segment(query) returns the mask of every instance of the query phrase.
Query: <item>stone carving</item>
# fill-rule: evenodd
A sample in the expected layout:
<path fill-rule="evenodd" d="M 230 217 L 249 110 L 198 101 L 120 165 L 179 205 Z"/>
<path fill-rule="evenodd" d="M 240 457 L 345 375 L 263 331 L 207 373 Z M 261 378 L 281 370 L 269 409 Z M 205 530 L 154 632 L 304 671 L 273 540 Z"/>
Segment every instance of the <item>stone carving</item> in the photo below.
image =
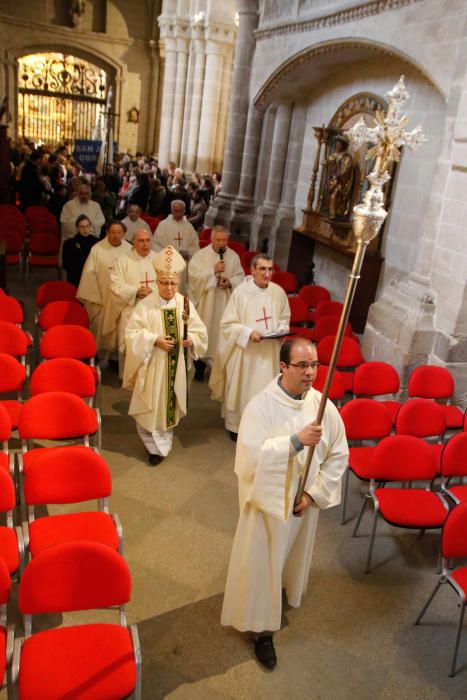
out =
<path fill-rule="evenodd" d="M 71 0 L 70 5 L 70 15 L 73 27 L 77 27 L 80 25 L 83 15 L 84 17 L 86 6 L 86 0 Z"/>
<path fill-rule="evenodd" d="M 349 141 L 343 136 L 338 135 L 334 138 L 333 151 L 328 158 L 325 164 L 326 168 L 326 190 L 323 202 L 322 210 L 327 211 L 329 219 L 340 219 L 347 220 L 349 216 L 351 209 L 355 167 L 353 159 L 348 151 Z"/>
<path fill-rule="evenodd" d="M 313 30 L 341 24 L 348 22 L 355 22 L 362 19 L 379 14 L 385 11 L 396 9 L 423 1 L 424 0 L 374 0 L 373 2 L 361 3 L 350 8 L 334 12 L 328 14 L 324 14 L 320 17 L 304 21 L 290 22 L 277 27 L 269 27 L 255 31 L 255 37 L 257 41 L 270 38 L 274 36 L 299 32 L 308 32 Z"/>

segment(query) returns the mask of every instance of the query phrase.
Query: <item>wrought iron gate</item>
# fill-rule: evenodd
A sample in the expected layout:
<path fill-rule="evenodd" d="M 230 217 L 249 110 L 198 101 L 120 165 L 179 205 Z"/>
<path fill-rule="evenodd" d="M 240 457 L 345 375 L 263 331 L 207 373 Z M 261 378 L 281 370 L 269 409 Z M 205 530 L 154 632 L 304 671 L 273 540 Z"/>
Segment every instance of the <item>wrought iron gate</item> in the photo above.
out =
<path fill-rule="evenodd" d="M 101 113 L 104 108 L 108 81 L 105 71 L 83 60 L 69 55 L 57 53 L 47 53 L 23 56 L 18 61 L 18 135 L 36 142 L 43 142 L 56 146 L 66 140 L 72 142 L 76 139 L 91 139 Z"/>

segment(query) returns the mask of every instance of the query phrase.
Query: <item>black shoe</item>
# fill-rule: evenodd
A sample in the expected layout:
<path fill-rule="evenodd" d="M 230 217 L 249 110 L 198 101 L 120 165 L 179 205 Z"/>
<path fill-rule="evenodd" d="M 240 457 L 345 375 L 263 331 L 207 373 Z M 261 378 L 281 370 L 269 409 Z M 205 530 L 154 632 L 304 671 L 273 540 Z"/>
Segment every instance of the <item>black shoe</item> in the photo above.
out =
<path fill-rule="evenodd" d="M 150 466 L 156 466 L 162 462 L 163 458 L 162 456 L 154 454 L 150 454 L 148 458 L 148 459 Z"/>
<path fill-rule="evenodd" d="M 232 431 L 229 431 L 230 438 L 233 442 L 237 442 L 238 435 L 239 434 Z"/>
<path fill-rule="evenodd" d="M 273 637 L 272 636 L 260 636 L 254 640 L 255 651 L 255 655 L 259 662 L 267 668 L 272 669 L 277 665 L 277 658 L 273 642 Z"/>
<path fill-rule="evenodd" d="M 206 363 L 200 360 L 196 360 L 194 363 L 195 369 L 195 375 L 194 377 L 195 381 L 203 382 L 204 380 L 204 376 L 206 367 Z"/>

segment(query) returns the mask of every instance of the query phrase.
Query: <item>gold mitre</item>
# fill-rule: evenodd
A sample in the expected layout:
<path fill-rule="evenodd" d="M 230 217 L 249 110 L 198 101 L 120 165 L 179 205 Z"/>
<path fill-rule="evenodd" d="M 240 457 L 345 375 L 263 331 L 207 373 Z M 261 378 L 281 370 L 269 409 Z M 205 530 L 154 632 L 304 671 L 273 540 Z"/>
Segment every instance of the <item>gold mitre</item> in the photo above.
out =
<path fill-rule="evenodd" d="M 173 246 L 169 245 L 157 254 L 152 260 L 152 264 L 157 274 L 158 279 L 165 278 L 178 280 L 181 272 L 185 269 L 186 263 L 183 258 Z"/>

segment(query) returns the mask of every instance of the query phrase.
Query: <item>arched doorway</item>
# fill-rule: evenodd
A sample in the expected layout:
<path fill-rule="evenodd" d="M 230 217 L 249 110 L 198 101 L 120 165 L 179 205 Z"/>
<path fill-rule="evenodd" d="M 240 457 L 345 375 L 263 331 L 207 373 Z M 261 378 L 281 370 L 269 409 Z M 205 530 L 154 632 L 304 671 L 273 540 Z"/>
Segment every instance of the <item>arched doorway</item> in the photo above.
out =
<path fill-rule="evenodd" d="M 54 52 L 44 52 L 21 56 L 18 60 L 18 135 L 36 143 L 44 142 L 55 146 L 66 141 L 72 142 L 76 139 L 89 139 L 100 136 L 95 132 L 100 122 L 100 117 L 105 106 L 106 96 L 109 86 L 109 77 L 103 69 L 85 60 L 69 54 Z"/>

